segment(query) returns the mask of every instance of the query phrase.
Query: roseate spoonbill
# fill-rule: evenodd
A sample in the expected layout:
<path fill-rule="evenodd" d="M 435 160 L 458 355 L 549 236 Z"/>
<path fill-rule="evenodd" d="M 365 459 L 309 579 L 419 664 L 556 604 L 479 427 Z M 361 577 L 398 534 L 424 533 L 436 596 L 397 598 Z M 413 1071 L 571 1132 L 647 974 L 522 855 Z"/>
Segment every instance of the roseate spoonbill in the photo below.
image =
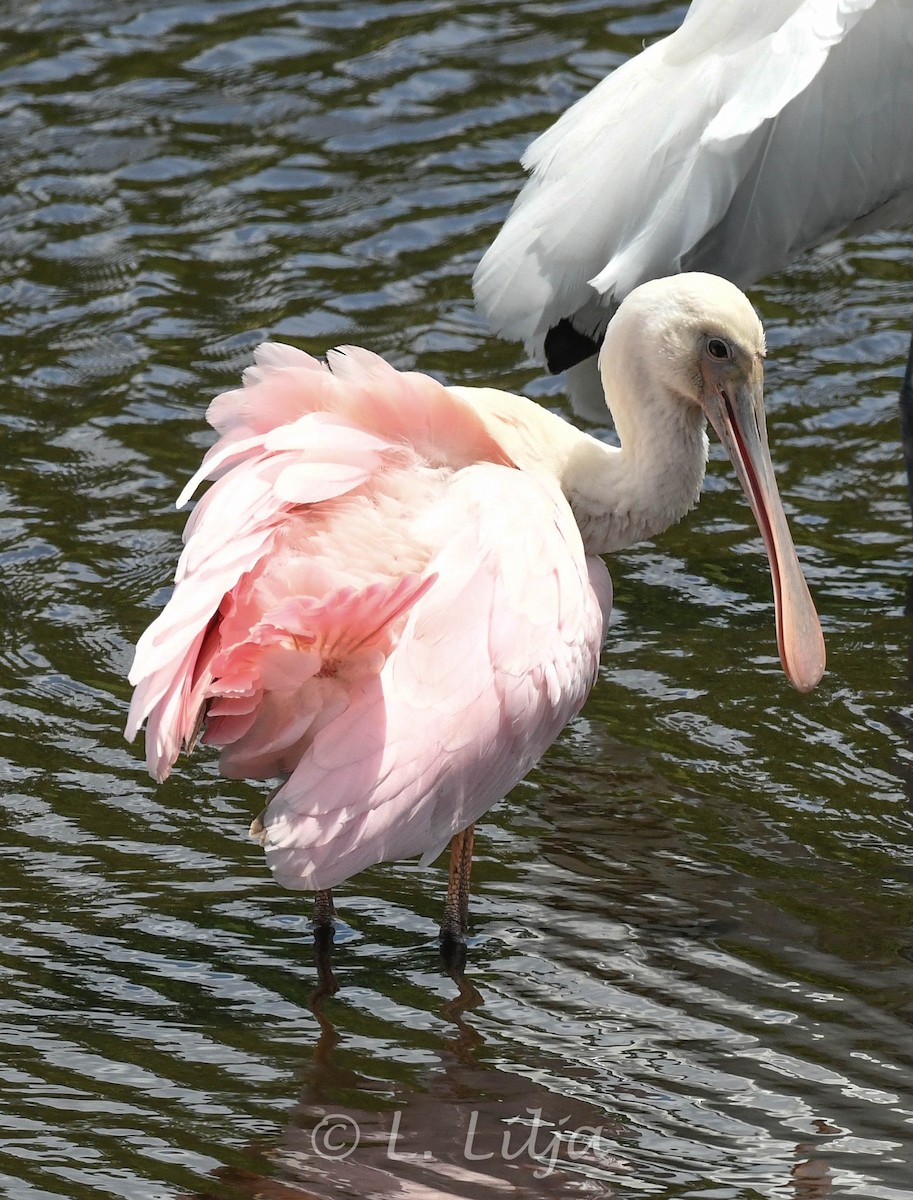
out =
<path fill-rule="evenodd" d="M 693 0 L 681 27 L 620 66 L 573 106 L 528 148 L 522 164 L 531 174 L 506 222 L 474 273 L 477 302 L 496 330 L 545 356 L 552 372 L 566 370 L 576 409 L 591 414 L 599 411 L 597 376 L 591 361 L 611 315 L 623 297 L 644 280 L 680 271 L 712 271 L 744 287 L 783 268 L 800 253 L 836 234 L 913 223 L 913 0 Z M 913 341 L 901 401 L 906 459 L 913 503 Z"/>
<path fill-rule="evenodd" d="M 446 387 L 422 374 L 399 372 L 374 355 L 352 347 L 329 352 L 327 366 L 289 346 L 263 344 L 241 388 L 214 399 L 207 417 L 220 436 L 177 502 L 183 504 L 204 478 L 215 480 L 187 521 L 173 596 L 139 641 L 130 679 L 135 686 L 126 732 L 131 740 L 145 721 L 147 764 L 157 781 L 167 777 L 181 749 L 197 739 L 219 747 L 225 776 L 281 780 L 253 829 L 280 884 L 318 890 L 317 925 L 331 921 L 330 889 L 371 863 L 419 855 L 430 861 L 452 840 L 451 872 L 441 945 L 461 946 L 466 926 L 473 823 L 527 773 L 584 701 L 595 680 L 611 599 L 611 581 L 600 556 L 659 533 L 690 510 L 699 497 L 707 458 L 706 419 L 716 427 L 754 511 L 771 564 L 779 653 L 787 676 L 801 692 L 813 688 L 824 670 L 824 640 L 783 513 L 768 451 L 762 400 L 764 337 L 753 307 L 734 285 L 708 274 L 685 274 L 643 285 L 624 301 L 606 336 L 599 363 L 622 448 L 604 444 L 526 398 L 486 388 Z"/>

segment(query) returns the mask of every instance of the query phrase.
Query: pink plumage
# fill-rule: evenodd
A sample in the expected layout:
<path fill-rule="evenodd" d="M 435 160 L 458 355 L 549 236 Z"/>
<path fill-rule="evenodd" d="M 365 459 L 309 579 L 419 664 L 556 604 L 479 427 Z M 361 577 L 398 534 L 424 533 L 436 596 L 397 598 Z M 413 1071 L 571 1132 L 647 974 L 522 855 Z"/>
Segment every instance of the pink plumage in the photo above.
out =
<path fill-rule="evenodd" d="M 372 863 L 416 855 L 434 856 L 520 780 L 582 704 L 594 680 L 612 596 L 602 561 L 587 556 L 570 506 L 554 477 L 518 468 L 471 402 L 424 375 L 399 372 L 365 350 L 332 351 L 328 366 L 289 346 L 261 345 L 243 387 L 213 400 L 208 417 L 220 436 L 180 499 L 185 502 L 203 479 L 215 480 L 187 522 L 173 596 L 138 644 L 130 679 L 135 686 L 127 727 L 129 738 L 146 722 L 147 763 L 155 779 L 163 780 L 202 726 L 204 742 L 221 748 L 221 769 L 230 777 L 280 780 L 256 828 L 278 881 L 290 887 L 328 889 Z"/>

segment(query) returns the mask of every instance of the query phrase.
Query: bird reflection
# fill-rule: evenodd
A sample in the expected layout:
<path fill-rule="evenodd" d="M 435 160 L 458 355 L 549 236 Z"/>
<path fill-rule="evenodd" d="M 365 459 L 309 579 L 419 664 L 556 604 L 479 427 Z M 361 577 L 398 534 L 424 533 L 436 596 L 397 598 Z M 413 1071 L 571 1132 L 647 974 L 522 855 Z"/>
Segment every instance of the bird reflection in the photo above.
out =
<path fill-rule="evenodd" d="M 593 1102 L 557 1095 L 542 1083 L 479 1061 L 485 1047 L 484 1035 L 463 1017 L 483 1000 L 477 989 L 463 979 L 460 994 L 439 1009 L 452 1031 L 440 1044 L 438 1061 L 422 1086 L 368 1075 L 349 1067 L 344 1038 L 327 1014 L 326 995 L 313 1007 L 320 1031 L 310 1060 L 302 1066 L 301 1096 L 277 1145 L 267 1148 L 260 1142 L 250 1145 L 251 1161 L 260 1163 L 260 1170 L 221 1166 L 215 1172 L 220 1190 L 230 1186 L 232 1195 L 273 1200 L 329 1195 L 398 1196 L 436 1200 L 504 1195 L 506 1187 L 516 1196 L 565 1195 L 588 1180 L 588 1195 L 610 1195 L 608 1180 L 631 1174 L 631 1167 L 617 1152 L 617 1139 L 627 1131 Z M 210 1200 L 213 1193 L 199 1192 L 182 1200 Z"/>
<path fill-rule="evenodd" d="M 832 1194 L 833 1175 L 826 1161 L 815 1156 L 794 1164 L 790 1174 L 795 1197 L 799 1200 L 824 1200 Z M 801 1143 L 797 1148 L 797 1153 L 814 1153 L 818 1147 Z"/>

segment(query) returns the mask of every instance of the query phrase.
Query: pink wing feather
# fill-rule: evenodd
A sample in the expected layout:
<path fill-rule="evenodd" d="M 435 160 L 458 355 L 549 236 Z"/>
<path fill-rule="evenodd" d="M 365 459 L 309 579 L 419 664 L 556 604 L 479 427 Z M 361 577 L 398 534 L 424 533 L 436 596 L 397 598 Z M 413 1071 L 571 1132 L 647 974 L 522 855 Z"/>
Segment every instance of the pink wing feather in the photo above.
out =
<path fill-rule="evenodd" d="M 561 493 L 516 470 L 485 464 L 459 471 L 427 522 L 435 526 L 441 548 L 430 564 L 439 578 L 411 610 L 403 634 L 380 673 L 353 694 L 348 712 L 321 730 L 283 787 L 273 797 L 262 820 L 267 859 L 279 882 L 290 887 L 327 888 L 375 862 L 440 852 L 452 835 L 476 820 L 524 776 L 583 703 L 594 681 L 611 599 L 609 576 L 601 560 L 586 560 L 574 517 Z"/>
<path fill-rule="evenodd" d="M 216 479 L 189 519 L 172 599 L 140 640 L 130 678 L 135 687 L 126 732 L 131 739 L 145 720 L 149 772 L 161 780 L 204 722 L 204 740 L 222 747 L 221 769 L 229 776 L 284 779 L 258 826 L 276 877 L 287 886 L 325 889 L 373 862 L 435 852 L 518 782 L 584 701 L 594 678 L 612 593 L 604 565 L 586 558 L 572 512 L 556 484 L 522 473 L 511 464 L 469 404 L 426 376 L 399 372 L 364 350 L 333 352 L 329 368 L 291 347 L 265 345 L 241 388 L 213 400 L 208 418 L 221 435 L 181 498 L 186 499 L 204 477 Z"/>

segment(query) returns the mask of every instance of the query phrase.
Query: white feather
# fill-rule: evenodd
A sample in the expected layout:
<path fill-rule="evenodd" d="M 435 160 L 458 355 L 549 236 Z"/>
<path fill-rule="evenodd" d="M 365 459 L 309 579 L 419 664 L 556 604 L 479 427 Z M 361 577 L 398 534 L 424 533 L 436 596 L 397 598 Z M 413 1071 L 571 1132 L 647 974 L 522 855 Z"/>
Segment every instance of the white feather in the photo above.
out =
<path fill-rule="evenodd" d="M 743 286 L 782 268 L 799 253 L 845 229 L 913 222 L 913 0 L 694 0 L 680 29 L 617 69 L 567 112 L 531 146 L 522 163 L 532 174 L 498 237 L 480 263 L 473 281 L 478 302 L 496 329 L 540 354 L 547 331 L 566 317 L 582 332 L 599 337 L 619 300 L 644 280 L 684 270 L 713 271 Z"/>

